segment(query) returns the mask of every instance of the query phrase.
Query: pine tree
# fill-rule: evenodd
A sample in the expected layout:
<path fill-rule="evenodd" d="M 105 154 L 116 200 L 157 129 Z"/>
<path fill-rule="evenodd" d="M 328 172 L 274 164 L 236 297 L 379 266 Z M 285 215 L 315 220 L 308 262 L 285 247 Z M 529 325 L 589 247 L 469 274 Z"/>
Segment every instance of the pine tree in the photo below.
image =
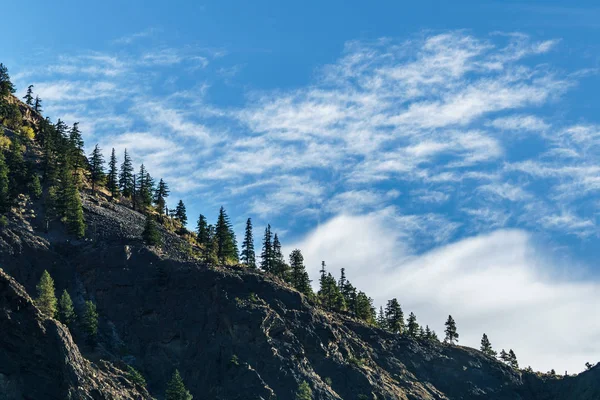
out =
<path fill-rule="evenodd" d="M 377 316 L 377 324 L 379 328 L 383 329 L 387 329 L 387 321 L 384 314 L 383 308 L 381 305 L 380 308 L 379 312 Z"/>
<path fill-rule="evenodd" d="M 166 199 L 169 195 L 170 192 L 167 183 L 160 179 L 159 183 L 154 195 L 154 203 L 156 206 L 159 215 L 163 216 L 166 206 Z"/>
<path fill-rule="evenodd" d="M 62 208 L 65 218 L 65 222 L 70 233 L 75 235 L 79 238 L 82 238 L 85 234 L 85 225 L 81 200 L 80 195 L 73 181 L 73 177 L 71 173 L 69 173 L 69 168 L 65 165 L 61 179 L 62 183 L 60 204 L 59 208 Z"/>
<path fill-rule="evenodd" d="M 118 170 L 117 165 L 117 159 L 114 147 L 111 152 L 111 155 L 109 163 L 109 169 L 107 177 L 107 188 L 111 194 L 111 198 L 113 199 L 119 196 Z"/>
<path fill-rule="evenodd" d="M 199 217 L 197 224 L 197 240 L 199 244 L 205 248 L 208 246 L 210 240 L 208 228 L 207 221 L 204 215 L 200 214 Z"/>
<path fill-rule="evenodd" d="M 289 268 L 285 262 L 284 257 L 282 253 L 281 245 L 278 236 L 275 232 L 273 240 L 273 274 L 283 279 L 286 279 Z"/>
<path fill-rule="evenodd" d="M 407 322 L 407 332 L 408 336 L 415 338 L 418 336 L 419 328 L 419 326 L 417 322 L 416 316 L 412 311 L 409 315 Z"/>
<path fill-rule="evenodd" d="M 418 333 L 418 338 L 424 340 L 426 339 L 426 333 L 423 327 L 421 326 L 419 326 Z"/>
<path fill-rule="evenodd" d="M 39 177 L 37 173 L 33 173 L 30 179 L 30 181 L 28 187 L 29 192 L 32 198 L 36 199 L 40 199 L 43 193 L 42 188 Z"/>
<path fill-rule="evenodd" d="M 59 301 L 58 314 L 58 319 L 64 324 L 68 326 L 76 319 L 76 316 L 72 301 L 70 296 L 66 290 L 64 290 Z"/>
<path fill-rule="evenodd" d="M 167 386 L 165 396 L 165 400 L 191 400 L 194 398 L 186 388 L 178 370 L 175 370 L 173 375 Z"/>
<path fill-rule="evenodd" d="M 310 285 L 310 281 L 309 276 L 305 268 L 303 261 L 304 261 L 303 256 L 300 250 L 296 249 L 291 252 L 290 257 L 290 261 L 291 271 L 290 278 L 292 286 L 297 290 L 302 293 L 306 295 L 312 295 L 312 289 Z"/>
<path fill-rule="evenodd" d="M 296 394 L 295 400 L 312 400 L 313 396 L 312 391 L 309 385 L 306 381 L 303 381 L 298 387 Z"/>
<path fill-rule="evenodd" d="M 23 156 L 23 147 L 18 137 L 14 136 L 12 140 L 6 159 L 6 163 L 8 168 L 9 188 L 9 194 L 11 199 L 16 199 L 20 193 L 23 193 L 26 188 L 25 184 L 27 180 L 27 171 Z"/>
<path fill-rule="evenodd" d="M 509 355 L 503 348 L 500 353 L 499 357 L 503 362 L 508 363 L 509 363 L 510 359 Z"/>
<path fill-rule="evenodd" d="M 11 203 L 9 176 L 9 171 L 5 161 L 4 153 L 0 149 L 0 214 L 7 212 L 9 210 Z"/>
<path fill-rule="evenodd" d="M 427 324 L 424 333 L 424 337 L 426 340 L 430 340 L 433 339 L 432 332 L 428 325 Z"/>
<path fill-rule="evenodd" d="M 84 306 L 84 312 L 82 318 L 82 326 L 87 336 L 89 343 L 93 344 L 95 343 L 98 331 L 98 314 L 95 303 L 87 299 Z"/>
<path fill-rule="evenodd" d="M 105 160 L 97 143 L 90 157 L 90 179 L 92 183 L 92 194 L 95 194 L 96 185 L 98 185 L 102 180 L 104 176 L 104 167 Z"/>
<path fill-rule="evenodd" d="M 152 219 L 150 216 L 147 216 L 144 228 L 142 235 L 145 243 L 150 246 L 160 246 L 162 241 L 161 236 L 156 223 Z"/>
<path fill-rule="evenodd" d="M 508 363 L 511 367 L 515 369 L 519 369 L 519 366 L 516 355 L 512 349 L 510 349 L 508 355 Z"/>
<path fill-rule="evenodd" d="M 187 223 L 187 217 L 186 208 L 182 200 L 179 200 L 178 205 L 177 203 L 175 214 L 175 218 L 181 223 L 183 227 L 185 227 Z"/>
<path fill-rule="evenodd" d="M 54 318 L 56 314 L 57 310 L 57 300 L 55 295 L 55 291 L 54 282 L 49 273 L 45 269 L 38 284 L 36 287 L 38 292 L 38 297 L 36 300 L 36 304 L 40 311 L 50 318 Z"/>
<path fill-rule="evenodd" d="M 273 256 L 272 244 L 271 227 L 269 223 L 265 229 L 265 232 L 263 240 L 263 246 L 261 256 L 261 269 L 266 272 L 270 273 L 272 272 Z"/>
<path fill-rule="evenodd" d="M 126 148 L 124 151 L 124 159 L 122 164 L 120 168 L 119 183 L 119 187 L 124 197 L 132 197 L 134 188 L 133 169 L 133 165 L 131 159 L 128 153 Z"/>
<path fill-rule="evenodd" d="M 446 343 L 454 344 L 455 341 L 458 342 L 459 335 L 457 332 L 456 324 L 454 320 L 450 314 L 445 324 L 446 328 L 445 329 L 445 336 L 446 334 L 444 341 Z"/>
<path fill-rule="evenodd" d="M 203 254 L 204 261 L 211 265 L 216 265 L 219 261 L 217 256 L 218 246 L 216 235 L 215 227 L 211 224 L 207 228 L 207 239 Z"/>
<path fill-rule="evenodd" d="M 496 357 L 497 354 L 493 349 L 487 335 L 484 333 L 481 340 L 481 346 L 480 348 L 481 352 L 488 356 L 492 357 Z"/>
<path fill-rule="evenodd" d="M 15 92 L 15 88 L 10 79 L 7 67 L 0 63 L 0 96 L 7 96 Z"/>
<path fill-rule="evenodd" d="M 43 110 L 41 105 L 42 101 L 39 97 L 40 96 L 36 96 L 35 99 L 33 109 L 34 107 L 34 111 L 41 114 Z"/>
<path fill-rule="evenodd" d="M 253 235 L 251 218 L 248 218 L 246 224 L 244 239 L 242 245 L 241 260 L 243 264 L 252 269 L 256 269 L 256 258 L 254 248 L 254 242 Z"/>
<path fill-rule="evenodd" d="M 138 187 L 136 189 L 134 186 L 134 203 L 139 206 L 142 211 L 146 211 L 146 208 L 152 204 L 153 198 L 154 186 L 154 182 L 152 178 L 145 168 L 144 164 L 141 164 L 139 172 L 137 175 L 137 182 L 133 185 Z"/>
<path fill-rule="evenodd" d="M 387 329 L 394 333 L 403 334 L 405 330 L 404 315 L 401 307 L 399 303 L 396 298 L 394 298 L 388 301 L 385 311 L 385 316 L 387 323 Z"/>
<path fill-rule="evenodd" d="M 318 293 L 318 297 L 320 302 L 324 308 L 339 312 L 346 310 L 346 304 L 335 279 L 330 273 L 325 274 L 323 272 L 320 281 L 320 289 Z M 322 271 L 325 270 L 325 265 L 322 261 Z"/>
<path fill-rule="evenodd" d="M 229 262 L 234 263 L 238 263 L 239 258 L 235 236 L 230 222 L 224 208 L 221 206 L 218 218 L 215 228 L 215 237 L 217 245 L 217 256 L 220 263 L 225 264 Z"/>
<path fill-rule="evenodd" d="M 81 133 L 79 129 L 79 122 L 74 122 L 73 126 L 69 132 L 69 142 L 70 148 L 71 163 L 75 171 L 82 167 L 84 158 L 85 157 L 84 150 L 84 142 Z M 99 157 L 102 157 L 101 153 Z"/>
<path fill-rule="evenodd" d="M 363 292 L 359 291 L 356 297 L 356 305 L 355 316 L 360 319 L 372 325 L 376 324 L 376 313 L 375 309 L 373 305 L 373 300 L 369 297 Z"/>
<path fill-rule="evenodd" d="M 33 106 L 33 101 L 32 90 L 34 86 L 35 85 L 29 85 L 27 89 L 26 95 L 23 98 L 28 106 Z"/>

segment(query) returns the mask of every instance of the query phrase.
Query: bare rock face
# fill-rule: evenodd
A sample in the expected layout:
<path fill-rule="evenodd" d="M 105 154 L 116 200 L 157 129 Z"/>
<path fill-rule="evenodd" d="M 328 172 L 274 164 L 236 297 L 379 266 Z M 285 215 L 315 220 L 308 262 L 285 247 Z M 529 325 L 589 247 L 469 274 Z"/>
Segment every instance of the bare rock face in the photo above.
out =
<path fill-rule="evenodd" d="M 0 269 L 0 400 L 40 399 L 151 399 L 143 388 L 137 388 L 126 379 L 122 373 L 107 363 L 97 366 L 84 359 L 72 339 L 68 329 L 56 321 L 45 317 L 36 307 L 22 286 Z"/>
<path fill-rule="evenodd" d="M 550 378 L 512 369 L 474 349 L 416 340 L 382 331 L 343 315 L 327 313 L 315 307 L 306 297 L 277 280 L 260 272 L 231 267 L 209 267 L 192 260 L 182 239 L 162 230 L 164 246 L 160 251 L 144 245 L 140 237 L 144 221 L 140 214 L 122 206 L 86 197 L 83 202 L 88 229 L 88 239 L 77 242 L 53 233 L 47 234 L 14 218 L 0 234 L 0 263 L 31 292 L 45 268 L 54 278 L 59 292 L 67 288 L 78 308 L 86 298 L 95 301 L 100 315 L 99 350 L 83 352 L 92 360 L 103 358 L 116 363 L 125 362 L 132 365 L 146 377 L 151 393 L 160 398 L 174 369 L 178 368 L 195 399 L 293 399 L 300 382 L 308 381 L 316 400 L 362 399 L 387 400 L 596 400 L 600 399 L 600 369 L 596 368 L 575 377 Z M 0 281 L 0 399 L 59 399 L 148 398 L 107 363 L 94 366 L 82 357 L 67 330 L 57 322 L 42 317 L 20 285 L 2 272 Z"/>

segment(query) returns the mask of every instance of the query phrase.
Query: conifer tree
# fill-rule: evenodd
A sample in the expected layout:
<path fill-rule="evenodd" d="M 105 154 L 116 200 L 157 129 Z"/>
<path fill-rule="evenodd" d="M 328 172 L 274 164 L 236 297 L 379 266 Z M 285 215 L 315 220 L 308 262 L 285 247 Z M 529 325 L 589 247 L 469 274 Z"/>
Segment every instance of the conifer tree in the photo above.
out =
<path fill-rule="evenodd" d="M 493 349 L 487 335 L 484 333 L 481 340 L 481 346 L 480 348 L 481 352 L 488 356 L 492 357 L 496 357 L 497 354 Z"/>
<path fill-rule="evenodd" d="M 103 166 L 105 161 L 98 144 L 97 143 L 94 149 L 90 156 L 90 179 L 92 183 L 92 194 L 95 194 L 95 190 L 97 185 L 101 182 L 104 176 L 104 170 Z"/>
<path fill-rule="evenodd" d="M 261 268 L 263 271 L 271 273 L 272 271 L 273 252 L 272 248 L 272 244 L 271 227 L 269 223 L 265 229 L 265 232 L 263 240 L 263 245 L 261 255 Z"/>
<path fill-rule="evenodd" d="M 8 168 L 9 188 L 9 194 L 11 199 L 16 199 L 20 193 L 24 193 L 27 173 L 26 165 L 23 156 L 23 147 L 18 137 L 14 136 L 12 140 L 9 150 L 7 154 L 6 163 Z"/>
<path fill-rule="evenodd" d="M 64 290 L 59 301 L 58 314 L 58 319 L 64 324 L 68 326 L 76 319 L 76 316 L 72 301 L 70 296 L 66 290 Z"/>
<path fill-rule="evenodd" d="M 380 306 L 379 312 L 377 316 L 377 324 L 379 328 L 383 329 L 387 329 L 387 321 L 384 314 L 383 308 L 384 307 Z"/>
<path fill-rule="evenodd" d="M 154 182 L 152 178 L 148 172 L 143 164 L 141 164 L 139 172 L 137 175 L 137 181 L 134 186 L 137 186 L 137 188 L 134 187 L 134 203 L 139 206 L 141 210 L 145 212 L 147 207 L 151 205 L 153 200 Z"/>
<path fill-rule="evenodd" d="M 160 233 L 156 224 L 149 215 L 147 216 L 144 228 L 142 235 L 145 243 L 150 246 L 160 246 L 162 241 Z"/>
<path fill-rule="evenodd" d="M 285 262 L 284 257 L 282 253 L 281 245 L 278 236 L 275 232 L 273 240 L 273 274 L 283 279 L 287 278 L 289 268 Z"/>
<path fill-rule="evenodd" d="M 7 67 L 0 63 L 0 96 L 6 96 L 15 92 L 15 88 L 10 79 Z"/>
<path fill-rule="evenodd" d="M 107 188 L 111 194 L 111 198 L 113 199 L 119 196 L 118 168 L 117 167 L 117 159 L 114 147 L 111 152 L 111 155 L 109 163 L 109 169 L 107 179 Z"/>
<path fill-rule="evenodd" d="M 312 391 L 309 385 L 306 381 L 303 381 L 298 387 L 296 394 L 295 400 L 312 400 L 313 396 Z"/>
<path fill-rule="evenodd" d="M 57 308 L 57 300 L 55 295 L 55 291 L 54 282 L 47 270 L 44 271 L 38 284 L 36 287 L 37 288 L 38 296 L 36 300 L 36 304 L 40 311 L 50 318 L 54 318 L 56 314 Z"/>
<path fill-rule="evenodd" d="M 30 182 L 28 188 L 30 194 L 32 198 L 36 199 L 40 199 L 43 193 L 39 177 L 38 177 L 37 173 L 33 173 L 30 179 Z"/>
<path fill-rule="evenodd" d="M 183 380 L 178 370 L 175 370 L 173 375 L 167 386 L 165 396 L 165 400 L 191 400 L 194 398 L 190 393 L 185 387 Z"/>
<path fill-rule="evenodd" d="M 27 89 L 26 95 L 23 98 L 28 106 L 33 106 L 33 101 L 32 90 L 34 86 L 35 85 L 29 85 Z"/>
<path fill-rule="evenodd" d="M 95 343 L 98 331 L 98 314 L 96 306 L 94 302 L 87 300 L 84 306 L 84 312 L 82 318 L 82 326 L 87 336 L 89 343 L 93 344 Z"/>
<path fill-rule="evenodd" d="M 370 324 L 374 325 L 376 322 L 376 313 L 375 309 L 373 305 L 373 300 L 369 297 L 363 292 L 359 291 L 356 297 L 355 316 L 360 319 Z"/>
<path fill-rule="evenodd" d="M 412 311 L 409 315 L 407 322 L 407 332 L 408 336 L 415 338 L 418 336 L 419 330 L 419 326 L 417 322 L 416 316 Z"/>
<path fill-rule="evenodd" d="M 154 195 L 154 203 L 156 206 L 157 210 L 161 216 L 163 215 L 165 210 L 166 204 L 166 199 L 169 195 L 170 192 L 168 186 L 161 177 L 160 181 Z"/>
<path fill-rule="evenodd" d="M 426 339 L 426 333 L 423 327 L 421 326 L 419 326 L 418 331 L 418 336 L 416 336 L 420 339 Z"/>
<path fill-rule="evenodd" d="M 5 161 L 4 153 L 0 149 L 0 214 L 7 212 L 9 210 L 11 203 L 11 198 L 9 188 L 9 171 Z"/>
<path fill-rule="evenodd" d="M 74 170 L 76 171 L 83 166 L 83 161 L 85 156 L 84 151 L 84 142 L 81 133 L 79 129 L 79 123 L 75 122 L 73 126 L 69 132 L 69 139 L 71 162 Z M 101 161 L 103 162 L 102 156 L 100 153 Z M 94 162 L 91 159 L 90 162 Z"/>
<path fill-rule="evenodd" d="M 246 224 L 244 239 L 242 245 L 241 260 L 243 264 L 252 269 L 256 269 L 256 259 L 254 247 L 254 242 L 253 235 L 251 218 L 248 218 Z"/>
<path fill-rule="evenodd" d="M 36 96 L 35 99 L 33 109 L 34 107 L 34 111 L 41 114 L 43 110 L 41 105 L 42 101 L 39 97 L 40 96 Z"/>
<path fill-rule="evenodd" d="M 61 191 L 59 209 L 61 209 L 65 218 L 65 222 L 70 233 L 75 235 L 79 238 L 82 238 L 85 234 L 85 225 L 81 200 L 80 195 L 73 181 L 74 179 L 66 164 L 61 175 Z"/>
<path fill-rule="evenodd" d="M 394 298 L 388 301 L 385 311 L 385 316 L 387 323 L 387 329 L 394 333 L 403 334 L 405 330 L 404 315 L 401 307 L 399 303 L 396 298 Z"/>
<path fill-rule="evenodd" d="M 205 262 L 212 265 L 216 265 L 219 261 L 217 256 L 218 246 L 216 235 L 215 227 L 210 223 L 207 228 L 207 241 L 204 249 L 203 256 Z"/>
<path fill-rule="evenodd" d="M 511 367 L 515 369 L 519 369 L 519 366 L 516 355 L 512 349 L 510 349 L 508 355 L 508 363 Z"/>
<path fill-rule="evenodd" d="M 444 341 L 446 343 L 454 344 L 455 341 L 458 342 L 459 335 L 457 332 L 456 324 L 454 320 L 450 314 L 445 324 L 446 328 L 445 329 L 445 336 L 446 334 Z"/>
<path fill-rule="evenodd" d="M 227 262 L 236 263 L 239 261 L 239 257 L 235 235 L 229 219 L 223 206 L 221 207 L 219 213 L 217 223 L 215 227 L 215 237 L 217 245 L 217 255 L 218 261 L 222 264 L 226 264 Z"/>
<path fill-rule="evenodd" d="M 346 310 L 346 304 L 335 279 L 330 273 L 325 274 L 323 272 L 320 281 L 320 289 L 318 293 L 318 297 L 324 308 L 339 312 Z M 323 261 L 322 266 L 322 271 L 326 268 Z"/>
<path fill-rule="evenodd" d="M 305 268 L 303 261 L 304 261 L 303 256 L 300 250 L 296 249 L 291 252 L 290 257 L 290 261 L 291 271 L 290 278 L 292 286 L 297 290 L 302 293 L 306 295 L 311 295 L 312 293 L 309 276 Z"/>
<path fill-rule="evenodd" d="M 187 223 L 187 217 L 186 208 L 182 200 L 179 200 L 179 201 L 176 207 L 175 216 L 176 219 L 181 222 L 184 228 L 185 227 Z"/>
<path fill-rule="evenodd" d="M 433 339 L 432 332 L 428 325 L 427 324 L 424 333 L 424 337 L 426 340 L 430 340 Z"/>
<path fill-rule="evenodd" d="M 124 159 L 122 164 L 120 168 L 119 183 L 119 187 L 124 197 L 130 197 L 133 195 L 134 187 L 133 170 L 133 166 L 132 161 L 126 149 L 124 151 Z"/>
<path fill-rule="evenodd" d="M 197 231 L 197 240 L 200 245 L 204 247 L 208 246 L 210 238 L 209 239 L 209 234 L 207 221 L 204 215 L 200 214 L 198 219 L 196 233 Z"/>
<path fill-rule="evenodd" d="M 500 353 L 499 357 L 503 362 L 508 363 L 509 363 L 510 359 L 509 355 L 503 348 Z"/>

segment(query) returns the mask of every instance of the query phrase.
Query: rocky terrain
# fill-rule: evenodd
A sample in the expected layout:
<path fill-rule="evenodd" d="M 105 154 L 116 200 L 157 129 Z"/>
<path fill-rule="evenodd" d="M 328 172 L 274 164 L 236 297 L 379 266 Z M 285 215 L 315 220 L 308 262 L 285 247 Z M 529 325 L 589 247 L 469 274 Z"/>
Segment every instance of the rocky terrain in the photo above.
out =
<path fill-rule="evenodd" d="M 600 371 L 598 367 L 574 377 L 549 377 L 515 370 L 473 349 L 416 340 L 388 333 L 342 315 L 331 314 L 314 307 L 306 297 L 265 274 L 233 267 L 209 267 L 193 260 L 191 245 L 175 235 L 163 231 L 164 250 L 144 246 L 140 237 L 145 219 L 141 214 L 103 198 L 84 195 L 84 207 L 88 231 L 86 239 L 74 240 L 56 227 L 45 234 L 41 212 L 36 204 L 24 203 L 21 212 L 10 217 L 8 226 L 0 231 L 0 265 L 32 294 L 44 268 L 55 278 L 58 293 L 66 288 L 71 294 L 78 312 L 87 298 L 96 301 L 100 315 L 100 343 L 93 350 L 86 346 L 75 328 L 73 333 L 83 352 L 95 365 L 82 358 L 67 329 L 55 321 L 42 318 L 21 286 L 3 273 L 0 278 L 0 383 L 6 398 L 145 398 L 146 394 L 137 391 L 117 370 L 100 359 L 119 365 L 131 364 L 145 376 L 150 393 L 160 399 L 174 368 L 179 369 L 191 393 L 198 399 L 293 399 L 300 382 L 309 381 L 315 399 L 418 399 L 595 400 L 600 398 Z"/>

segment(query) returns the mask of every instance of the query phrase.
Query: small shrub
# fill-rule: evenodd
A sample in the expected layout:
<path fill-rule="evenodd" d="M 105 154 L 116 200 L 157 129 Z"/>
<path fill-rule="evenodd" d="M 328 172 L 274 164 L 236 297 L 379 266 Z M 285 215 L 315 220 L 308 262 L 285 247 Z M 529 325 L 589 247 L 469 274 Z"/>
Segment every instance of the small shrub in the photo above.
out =
<path fill-rule="evenodd" d="M 230 362 L 232 365 L 239 366 L 239 360 L 237 356 L 238 355 L 232 355 L 231 360 L 230 358 Z"/>
<path fill-rule="evenodd" d="M 145 379 L 141 373 L 131 366 L 129 364 L 127 367 L 127 375 L 129 378 L 133 383 L 142 387 L 146 387 L 147 384 Z"/>
<path fill-rule="evenodd" d="M 3 135 L 1 135 L 0 138 L 0 149 L 5 150 L 9 149 L 12 143 L 10 139 L 7 137 Z"/>
<path fill-rule="evenodd" d="M 313 396 L 312 391 L 309 385 L 306 381 L 304 381 L 298 386 L 298 390 L 297 390 L 295 399 L 298 400 L 312 400 Z"/>
<path fill-rule="evenodd" d="M 161 236 L 157 226 L 155 222 L 150 217 L 146 217 L 146 222 L 142 236 L 146 244 L 150 246 L 160 246 L 162 242 Z"/>
<path fill-rule="evenodd" d="M 8 220 L 6 216 L 2 215 L 1 217 L 0 215 L 0 227 L 6 227 L 8 224 Z"/>
<path fill-rule="evenodd" d="M 29 140 L 33 140 L 35 137 L 35 133 L 33 129 L 29 126 L 22 126 L 19 130 L 20 135 Z"/>
<path fill-rule="evenodd" d="M 332 385 L 332 379 L 330 377 L 326 377 L 324 380 L 324 381 L 327 385 L 331 387 Z"/>

